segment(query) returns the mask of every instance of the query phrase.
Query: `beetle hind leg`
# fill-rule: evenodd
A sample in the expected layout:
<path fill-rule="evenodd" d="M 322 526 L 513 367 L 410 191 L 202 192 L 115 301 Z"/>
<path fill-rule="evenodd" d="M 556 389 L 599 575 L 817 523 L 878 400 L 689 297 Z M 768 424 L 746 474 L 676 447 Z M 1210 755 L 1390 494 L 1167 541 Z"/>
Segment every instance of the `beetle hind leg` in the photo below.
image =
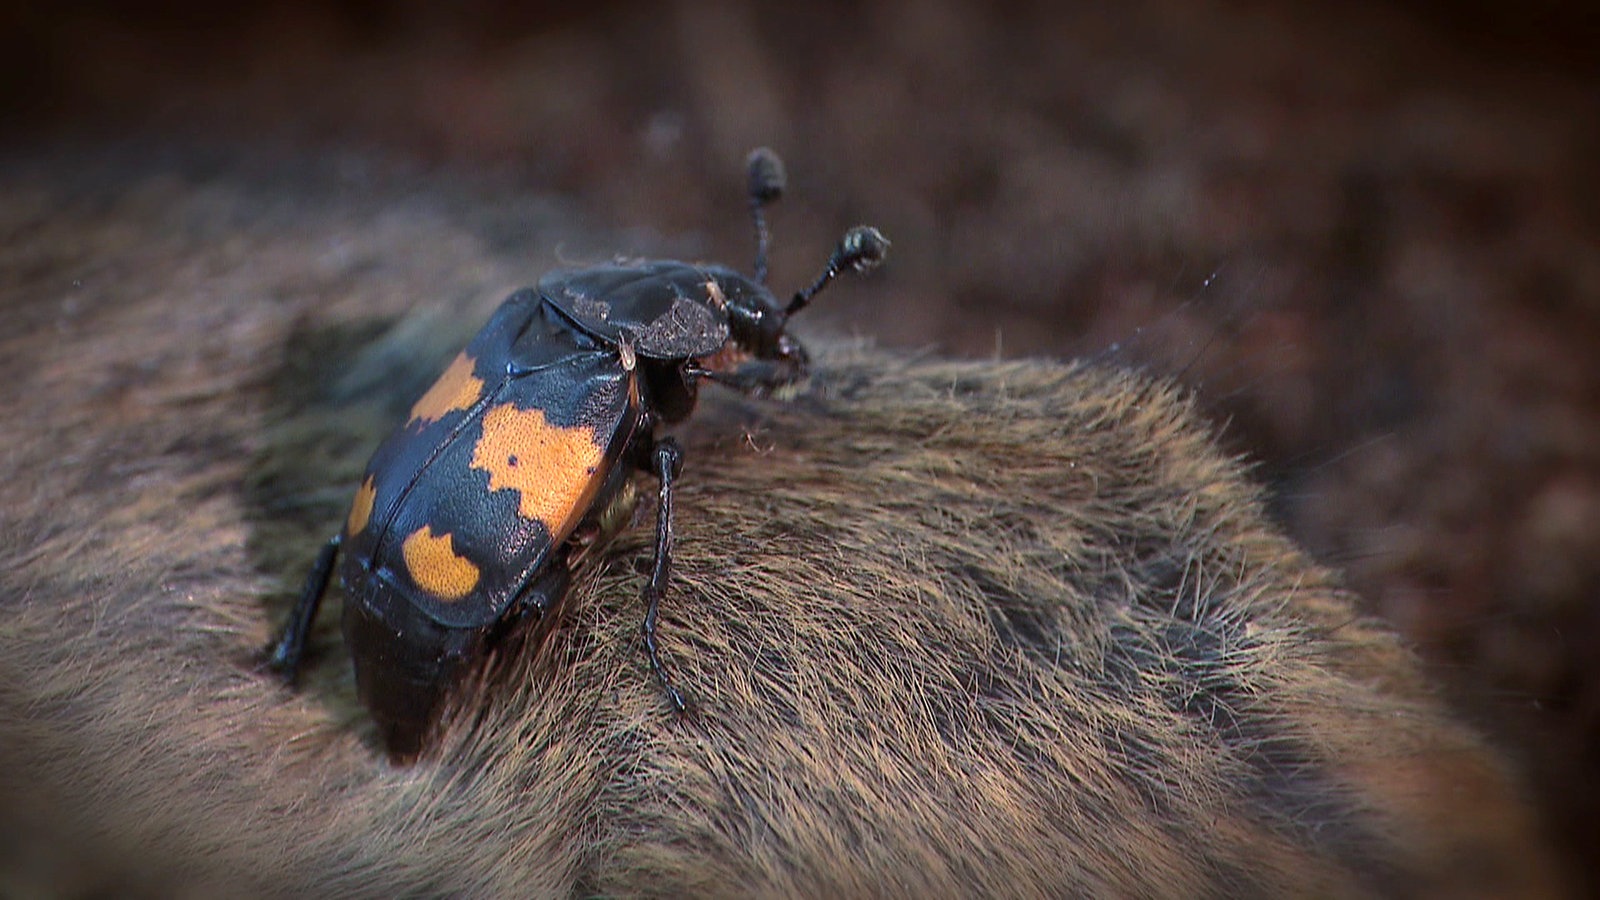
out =
<path fill-rule="evenodd" d="M 294 686 L 311 626 L 315 618 L 330 579 L 336 555 L 342 541 L 342 535 L 337 535 L 324 545 L 313 564 L 299 597 L 279 637 L 265 649 L 267 655 L 266 664 L 269 669 L 279 674 L 290 687 Z"/>
<path fill-rule="evenodd" d="M 673 684 L 661 662 L 656 640 L 656 630 L 660 602 L 670 575 L 672 534 L 672 502 L 674 487 L 682 466 L 682 450 L 676 441 L 669 437 L 657 442 L 650 453 L 650 468 L 658 478 L 660 491 L 657 519 L 655 554 L 650 579 L 642 594 L 647 606 L 642 632 L 652 671 L 663 687 L 677 712 L 684 713 L 688 708 L 684 698 Z"/>

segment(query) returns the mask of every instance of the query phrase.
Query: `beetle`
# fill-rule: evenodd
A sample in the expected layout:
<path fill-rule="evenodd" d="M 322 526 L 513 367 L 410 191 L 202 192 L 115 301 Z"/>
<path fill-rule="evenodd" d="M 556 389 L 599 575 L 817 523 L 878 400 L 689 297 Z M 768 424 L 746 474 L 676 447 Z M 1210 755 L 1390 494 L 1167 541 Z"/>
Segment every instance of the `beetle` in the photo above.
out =
<path fill-rule="evenodd" d="M 678 442 L 655 432 L 690 415 L 703 380 L 759 396 L 796 383 L 808 373 L 808 355 L 786 330 L 787 322 L 842 271 L 868 272 L 882 262 L 889 243 L 875 227 L 857 226 L 846 231 L 817 279 L 781 306 L 766 284 L 770 238 L 763 209 L 782 194 L 786 180 L 780 158 L 762 147 L 747 158 L 747 193 L 757 241 L 753 279 L 724 266 L 668 260 L 628 260 L 547 273 L 534 288 L 513 292 L 374 452 L 340 531 L 322 547 L 279 637 L 266 649 L 267 665 L 294 686 L 310 629 L 338 559 L 345 600 L 341 623 L 361 700 L 375 719 L 391 757 L 405 761 L 421 752 L 448 693 L 515 625 L 550 613 L 564 596 L 576 560 L 612 534 L 631 510 L 630 478 L 637 469 L 655 475 L 659 486 L 653 564 L 642 594 L 645 609 L 642 631 L 650 668 L 678 713 L 688 706 L 663 666 L 656 643 L 656 623 L 671 569 L 672 499 L 684 458 Z"/>

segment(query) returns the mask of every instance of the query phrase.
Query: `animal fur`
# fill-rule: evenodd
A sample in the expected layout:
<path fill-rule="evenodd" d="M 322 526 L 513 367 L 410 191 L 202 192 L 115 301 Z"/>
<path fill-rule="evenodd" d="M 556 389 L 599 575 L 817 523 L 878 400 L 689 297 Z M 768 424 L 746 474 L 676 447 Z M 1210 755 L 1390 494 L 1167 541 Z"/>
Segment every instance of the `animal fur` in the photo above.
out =
<path fill-rule="evenodd" d="M 675 717 L 648 669 L 638 637 L 651 510 L 580 575 L 552 632 L 498 658 L 429 755 L 407 769 L 386 764 L 354 695 L 330 601 L 300 693 L 285 692 L 256 662 L 321 540 L 335 530 L 371 446 L 503 293 L 538 274 L 512 241 L 559 234 L 560 216 L 507 212 L 485 192 L 440 178 L 416 182 L 297 161 L 253 165 L 184 153 L 50 149 L 12 156 L 0 172 L 3 445 L 9 475 L 0 492 L 0 893 L 313 896 L 1555 896 L 1562 883 L 1500 759 L 1441 709 L 1407 652 L 1268 522 L 1243 465 L 1223 455 L 1181 391 L 1126 372 L 1045 362 L 959 363 L 815 341 L 817 377 L 788 404 L 705 393 L 704 409 L 682 433 L 688 457 L 677 505 L 676 566 L 660 624 L 661 651 L 696 712 Z"/>

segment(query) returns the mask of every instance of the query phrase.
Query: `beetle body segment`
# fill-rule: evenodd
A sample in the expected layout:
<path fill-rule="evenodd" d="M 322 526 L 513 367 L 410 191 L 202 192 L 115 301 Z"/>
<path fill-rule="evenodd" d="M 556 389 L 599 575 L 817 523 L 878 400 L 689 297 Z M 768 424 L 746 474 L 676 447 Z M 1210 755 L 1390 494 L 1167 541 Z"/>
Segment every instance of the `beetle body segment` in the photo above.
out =
<path fill-rule="evenodd" d="M 374 452 L 347 518 L 340 575 L 347 597 L 341 628 L 355 663 L 358 691 L 378 722 L 391 751 L 403 757 L 419 749 L 445 695 L 503 626 L 554 605 L 567 581 L 565 543 L 586 519 L 604 510 L 653 440 L 653 424 L 683 418 L 693 407 L 694 387 L 677 365 L 689 356 L 718 354 L 728 341 L 728 323 L 720 303 L 729 290 L 742 297 L 762 289 L 728 270 L 712 271 L 672 261 L 650 261 L 549 274 L 537 290 L 513 294 L 412 408 L 409 419 Z"/>
<path fill-rule="evenodd" d="M 805 376 L 806 354 L 784 331 L 788 317 L 845 267 L 865 271 L 879 261 L 888 243 L 873 229 L 858 226 L 841 239 L 823 276 L 784 308 L 764 284 L 725 267 L 666 260 L 622 261 L 576 270 L 557 270 L 507 298 L 374 453 L 350 507 L 343 531 L 324 546 L 279 640 L 269 649 L 269 664 L 293 681 L 311 624 L 341 549 L 340 579 L 347 597 L 341 627 L 354 663 L 358 691 L 379 725 L 392 756 L 409 760 L 423 747 L 443 701 L 472 663 L 517 622 L 555 607 L 567 587 L 575 534 L 589 547 L 625 523 L 628 478 L 635 469 L 648 469 L 660 482 L 654 565 L 645 590 L 644 639 L 651 667 L 679 711 L 687 706 L 659 663 L 654 626 L 670 572 L 672 494 L 683 456 L 673 439 L 656 440 L 655 426 L 680 420 L 692 412 L 701 379 L 764 394 Z M 752 204 L 758 227 L 757 271 L 764 274 L 767 244 L 759 206 L 777 194 L 769 179 L 752 179 Z"/>
<path fill-rule="evenodd" d="M 639 355 L 658 360 L 689 359 L 717 352 L 730 338 L 726 307 L 726 290 L 737 289 L 740 282 L 753 289 L 754 285 L 737 273 L 721 267 L 699 267 L 675 261 L 642 261 L 602 265 L 580 270 L 559 270 L 548 274 L 538 283 L 541 294 L 587 334 L 614 344 L 627 341 Z"/>
<path fill-rule="evenodd" d="M 377 720 L 392 754 L 409 757 L 421 747 L 441 702 L 502 628 L 558 602 L 567 577 L 563 545 L 591 511 L 603 508 L 627 473 L 627 448 L 649 428 L 637 371 L 622 367 L 618 350 L 574 331 L 543 301 L 520 292 L 505 302 L 490 323 L 418 402 L 407 422 L 385 440 L 372 457 L 348 518 L 340 575 L 347 597 L 341 628 L 355 664 L 358 692 Z"/>
<path fill-rule="evenodd" d="M 471 379 L 483 384 L 471 406 L 446 409 L 436 418 L 414 416 L 381 444 L 366 468 L 375 491 L 365 529 L 347 535 L 341 577 L 347 589 L 371 579 L 439 624 L 455 628 L 483 628 L 499 621 L 557 546 L 566 540 L 597 499 L 610 471 L 648 420 L 636 373 L 620 366 L 618 351 L 575 332 L 536 297 L 520 293 L 509 299 L 459 358 L 471 361 Z M 427 395 L 446 395 L 450 379 L 459 379 L 461 366 L 454 362 Z"/>

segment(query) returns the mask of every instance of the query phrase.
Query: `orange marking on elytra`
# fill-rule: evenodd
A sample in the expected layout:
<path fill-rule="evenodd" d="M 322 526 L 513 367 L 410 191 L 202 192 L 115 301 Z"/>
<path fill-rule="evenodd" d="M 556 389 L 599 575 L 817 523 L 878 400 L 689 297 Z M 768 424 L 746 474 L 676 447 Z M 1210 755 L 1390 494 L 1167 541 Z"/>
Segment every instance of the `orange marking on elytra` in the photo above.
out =
<path fill-rule="evenodd" d="M 458 600 L 470 593 L 477 584 L 480 574 L 479 567 L 455 551 L 452 534 L 435 535 L 431 526 L 425 526 L 406 537 L 401 546 L 402 556 L 412 580 L 431 595 L 447 601 Z"/>
<path fill-rule="evenodd" d="M 508 403 L 491 408 L 483 418 L 483 436 L 475 446 L 472 467 L 488 471 L 490 490 L 514 489 L 519 494 L 519 516 L 543 523 L 551 535 L 562 536 L 585 510 L 588 496 L 603 458 L 604 448 L 596 444 L 592 430 L 584 426 L 565 428 L 550 425 L 541 409 L 521 410 Z"/>
<path fill-rule="evenodd" d="M 414 405 L 410 414 L 410 421 L 425 423 L 438 420 L 451 411 L 468 409 L 478 400 L 482 393 L 484 381 L 472 375 L 475 361 L 463 351 L 455 358 L 432 386 Z"/>
<path fill-rule="evenodd" d="M 369 520 L 375 500 L 375 484 L 373 476 L 368 475 L 356 493 L 348 513 L 345 534 L 352 537 L 364 530 Z"/>

